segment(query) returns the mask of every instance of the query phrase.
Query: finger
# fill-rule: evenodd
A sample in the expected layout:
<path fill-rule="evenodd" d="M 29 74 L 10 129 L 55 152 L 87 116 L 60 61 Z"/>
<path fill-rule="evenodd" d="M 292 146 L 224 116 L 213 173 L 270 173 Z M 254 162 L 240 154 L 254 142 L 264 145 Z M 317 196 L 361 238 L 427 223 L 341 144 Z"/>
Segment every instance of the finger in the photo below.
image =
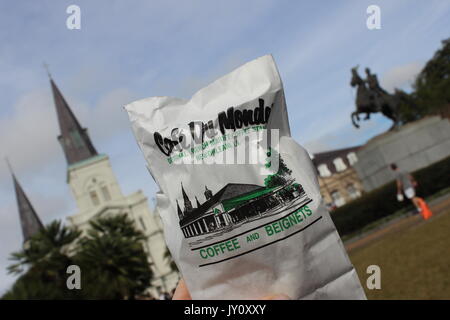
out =
<path fill-rule="evenodd" d="M 271 295 L 263 297 L 261 300 L 290 300 L 292 299 L 288 296 L 284 294 L 274 294 L 276 295 Z"/>
<path fill-rule="evenodd" d="M 179 282 L 175 292 L 173 296 L 172 300 L 192 300 L 191 296 L 187 288 L 184 280 L 182 278 Z"/>

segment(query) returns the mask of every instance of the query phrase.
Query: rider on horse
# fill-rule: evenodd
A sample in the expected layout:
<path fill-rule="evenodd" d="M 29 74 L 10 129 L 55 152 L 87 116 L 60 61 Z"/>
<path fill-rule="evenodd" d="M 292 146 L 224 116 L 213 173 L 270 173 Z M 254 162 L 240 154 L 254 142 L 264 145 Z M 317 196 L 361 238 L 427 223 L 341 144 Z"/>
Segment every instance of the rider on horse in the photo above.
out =
<path fill-rule="evenodd" d="M 367 114 L 364 120 L 370 119 L 370 114 L 380 112 L 394 122 L 393 128 L 397 126 L 398 122 L 398 118 L 396 110 L 398 104 L 397 99 L 386 91 L 380 86 L 376 75 L 371 73 L 369 68 L 364 69 L 368 77 L 364 81 L 359 75 L 357 71 L 357 67 L 351 68 L 352 74 L 351 86 L 357 87 L 356 101 L 355 101 L 357 109 L 351 116 L 353 124 L 357 129 L 359 126 L 355 120 L 359 121 L 359 114 L 363 113 Z"/>

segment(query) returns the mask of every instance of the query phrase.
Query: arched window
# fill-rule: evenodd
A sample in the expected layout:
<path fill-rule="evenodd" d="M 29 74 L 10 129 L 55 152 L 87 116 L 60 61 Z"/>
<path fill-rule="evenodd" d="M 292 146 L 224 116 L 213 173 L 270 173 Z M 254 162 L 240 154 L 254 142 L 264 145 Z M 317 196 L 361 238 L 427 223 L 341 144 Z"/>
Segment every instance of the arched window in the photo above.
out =
<path fill-rule="evenodd" d="M 100 176 L 94 176 L 89 178 L 86 182 L 86 184 L 85 189 L 90 199 L 93 206 L 97 206 L 101 204 L 103 202 L 107 202 L 111 200 L 111 195 L 108 188 L 106 184 L 101 178 Z"/>
<path fill-rule="evenodd" d="M 346 168 L 347 170 L 347 167 L 344 162 L 342 158 L 338 157 L 340 158 L 337 158 L 333 160 L 333 164 L 335 165 L 336 171 L 340 172 L 345 170 Z"/>
<path fill-rule="evenodd" d="M 325 164 L 321 164 L 318 166 L 318 170 L 321 177 L 327 177 L 331 176 L 331 172 L 329 170 L 327 165 Z"/>

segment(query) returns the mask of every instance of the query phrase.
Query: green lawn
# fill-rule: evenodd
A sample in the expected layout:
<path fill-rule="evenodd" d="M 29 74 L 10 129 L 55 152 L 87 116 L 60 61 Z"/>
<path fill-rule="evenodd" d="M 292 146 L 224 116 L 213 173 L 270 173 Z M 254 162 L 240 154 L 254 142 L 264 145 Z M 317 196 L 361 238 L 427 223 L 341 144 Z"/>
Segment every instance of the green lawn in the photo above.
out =
<path fill-rule="evenodd" d="M 350 257 L 358 273 L 362 284 L 365 289 L 368 299 L 450 299 L 450 210 L 420 224 L 398 233 L 386 235 L 383 239 L 373 243 L 366 247 L 350 252 Z M 375 264 L 381 268 L 381 290 L 367 290 L 366 285 L 366 280 L 369 275 L 366 272 L 367 266 Z"/>

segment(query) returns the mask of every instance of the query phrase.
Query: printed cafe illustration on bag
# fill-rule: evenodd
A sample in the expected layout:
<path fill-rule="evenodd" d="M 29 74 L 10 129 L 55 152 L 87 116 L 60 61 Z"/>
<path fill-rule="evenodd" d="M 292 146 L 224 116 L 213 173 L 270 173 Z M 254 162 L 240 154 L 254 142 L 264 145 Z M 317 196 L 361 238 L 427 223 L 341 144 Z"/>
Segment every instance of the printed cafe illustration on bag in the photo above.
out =
<path fill-rule="evenodd" d="M 193 299 L 255 299 L 275 293 L 282 293 L 294 299 L 365 299 L 365 294 L 325 205 L 321 198 L 316 172 L 307 151 L 292 138 L 290 130 L 282 81 L 272 56 L 267 55 L 247 63 L 198 91 L 189 99 L 155 96 L 130 103 L 126 106 L 136 139 L 145 157 L 149 171 L 160 188 L 156 196 L 157 204 L 155 210 L 161 218 L 167 244 Z"/>
<path fill-rule="evenodd" d="M 195 205 L 193 205 L 182 184 L 181 187 L 183 210 L 180 206 L 180 202 L 176 201 L 180 227 L 185 238 L 191 238 L 195 240 L 190 245 L 197 245 L 225 234 L 247 223 L 281 214 L 286 211 L 290 211 L 294 208 L 302 209 L 303 214 L 308 215 L 312 213 L 306 205 L 312 201 L 307 196 L 302 186 L 291 177 L 291 171 L 285 164 L 283 160 L 279 155 L 278 172 L 267 176 L 264 180 L 264 185 L 229 183 L 214 194 L 205 184 L 204 199 L 203 204 L 195 195 Z M 296 224 L 300 222 L 294 215 L 289 215 L 289 223 Z M 272 152 L 277 152 L 269 149 L 266 156 L 270 157 Z M 271 167 L 269 160 L 264 166 Z"/>

